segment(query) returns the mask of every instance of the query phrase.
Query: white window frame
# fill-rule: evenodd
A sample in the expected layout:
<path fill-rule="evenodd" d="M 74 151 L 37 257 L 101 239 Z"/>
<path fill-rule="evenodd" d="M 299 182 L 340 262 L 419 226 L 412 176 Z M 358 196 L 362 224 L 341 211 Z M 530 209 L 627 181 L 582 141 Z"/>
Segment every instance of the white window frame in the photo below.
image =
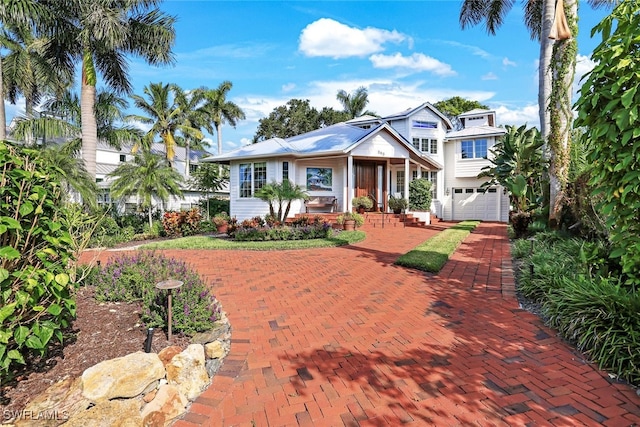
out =
<path fill-rule="evenodd" d="M 255 193 L 265 185 L 267 181 L 267 162 L 252 162 L 250 163 L 243 163 L 239 164 L 238 169 L 239 178 L 238 193 L 238 198 L 251 198 L 255 197 Z M 249 191 L 242 187 L 244 183 L 249 183 Z"/>
<path fill-rule="evenodd" d="M 460 145 L 461 149 L 460 155 L 462 160 L 483 159 L 487 159 L 489 145 L 488 147 L 488 139 L 484 138 L 479 139 L 467 140 L 462 140 Z M 472 153 L 466 157 L 465 156 L 465 152 L 464 148 L 465 143 L 471 144 L 472 149 Z M 484 155 L 481 155 L 482 151 L 477 149 L 480 143 L 484 143 Z"/>

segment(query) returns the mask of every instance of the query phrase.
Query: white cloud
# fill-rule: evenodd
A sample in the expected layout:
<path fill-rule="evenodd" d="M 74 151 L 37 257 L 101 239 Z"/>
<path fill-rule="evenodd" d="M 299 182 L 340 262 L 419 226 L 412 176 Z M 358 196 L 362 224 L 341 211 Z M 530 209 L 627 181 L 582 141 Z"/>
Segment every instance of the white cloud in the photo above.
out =
<path fill-rule="evenodd" d="M 361 57 L 385 50 L 382 45 L 388 42 L 398 43 L 407 40 L 406 36 L 394 30 L 392 31 L 369 27 L 363 29 L 353 28 L 331 19 L 322 18 L 310 24 L 302 30 L 299 40 L 299 49 L 304 55 L 312 57 L 330 57 L 336 59 L 356 56 Z"/>
<path fill-rule="evenodd" d="M 500 105 L 497 107 L 492 107 L 496 112 L 498 124 L 520 126 L 527 123 L 527 127 L 532 127 L 534 126 L 539 128 L 539 109 L 537 104 L 530 104 L 519 108 L 513 108 L 506 105 Z"/>
<path fill-rule="evenodd" d="M 465 44 L 459 42 L 453 41 L 442 41 L 442 43 L 469 51 L 472 55 L 480 57 L 484 59 L 489 59 L 493 58 L 493 55 L 483 49 L 476 46 Z"/>
<path fill-rule="evenodd" d="M 420 72 L 427 71 L 437 75 L 446 76 L 456 75 L 456 72 L 452 70 L 451 66 L 436 59 L 420 53 L 415 53 L 410 56 L 404 56 L 399 53 L 392 55 L 377 54 L 370 56 L 370 60 L 375 68 L 380 68 L 384 69 L 393 68 L 397 68 L 414 72 Z"/>
<path fill-rule="evenodd" d="M 290 92 L 296 88 L 296 84 L 294 83 L 288 83 L 283 85 L 282 86 L 282 91 L 286 93 L 289 92 Z"/>
<path fill-rule="evenodd" d="M 489 72 L 481 77 L 482 80 L 498 80 L 498 78 L 496 74 L 492 72 Z"/>
<path fill-rule="evenodd" d="M 578 54 L 576 60 L 576 65 L 574 83 L 573 88 L 574 94 L 577 94 L 581 87 L 584 82 L 581 81 L 582 77 L 592 70 L 596 64 L 596 63 L 586 56 Z"/>
<path fill-rule="evenodd" d="M 508 66 L 517 66 L 517 64 L 509 59 L 510 58 L 505 57 L 502 61 L 503 66 L 507 67 Z"/>

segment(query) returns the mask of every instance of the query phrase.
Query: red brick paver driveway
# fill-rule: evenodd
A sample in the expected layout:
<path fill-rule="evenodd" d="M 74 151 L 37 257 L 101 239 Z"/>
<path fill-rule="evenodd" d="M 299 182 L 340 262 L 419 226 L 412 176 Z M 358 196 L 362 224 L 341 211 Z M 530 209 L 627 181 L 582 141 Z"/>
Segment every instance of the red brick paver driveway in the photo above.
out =
<path fill-rule="evenodd" d="M 403 227 L 367 230 L 369 237 L 361 244 L 340 248 L 277 252 L 171 251 L 166 254 L 187 260 L 214 285 L 217 296 L 229 316 L 233 331 L 231 352 L 209 389 L 197 399 L 176 426 L 212 425 L 273 426 L 380 426 L 405 424 L 446 426 L 463 425 L 600 425 L 625 426 L 640 424 L 640 399 L 630 386 L 615 383 L 576 353 L 533 315 L 519 308 L 514 295 L 505 225 L 483 224 L 466 240 L 439 275 L 430 275 L 392 265 L 396 258 L 438 231 Z"/>

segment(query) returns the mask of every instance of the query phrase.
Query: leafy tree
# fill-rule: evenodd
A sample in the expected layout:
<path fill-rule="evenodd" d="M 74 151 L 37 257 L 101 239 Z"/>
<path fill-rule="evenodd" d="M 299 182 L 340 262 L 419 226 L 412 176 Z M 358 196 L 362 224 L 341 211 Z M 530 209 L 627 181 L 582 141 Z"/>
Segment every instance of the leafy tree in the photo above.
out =
<path fill-rule="evenodd" d="M 157 198 L 165 204 L 170 196 L 177 196 L 182 197 L 182 191 L 180 187 L 182 180 L 181 175 L 167 163 L 165 158 L 144 150 L 136 154 L 133 162 L 125 162 L 118 166 L 108 177 L 115 178 L 110 187 L 112 197 L 116 199 L 137 195 L 143 208 L 147 209 L 150 229 L 152 226 L 153 199 Z"/>
<path fill-rule="evenodd" d="M 171 163 L 175 156 L 175 150 L 176 144 L 175 135 L 178 131 L 187 136 L 199 139 L 203 137 L 202 133 L 198 128 L 194 127 L 192 122 L 187 122 L 179 104 L 176 103 L 176 99 L 181 99 L 185 96 L 180 87 L 174 84 L 151 83 L 149 86 L 145 86 L 143 90 L 148 100 L 138 95 L 131 95 L 136 107 L 143 111 L 146 115 L 135 114 L 125 117 L 129 121 L 136 121 L 152 126 L 141 140 L 141 145 L 144 150 L 149 150 L 154 141 L 155 136 L 159 135 L 165 146 L 166 159 Z M 137 144 L 132 151 L 135 152 L 140 148 Z"/>
<path fill-rule="evenodd" d="M 603 19 L 592 31 L 592 35 L 600 33 L 603 39 L 593 52 L 592 59 L 596 65 L 588 75 L 580 91 L 580 97 L 576 104 L 578 115 L 575 124 L 584 128 L 591 178 L 589 183 L 594 186 L 593 196 L 601 198 L 599 209 L 607 218 L 607 225 L 611 228 L 610 239 L 614 248 L 611 257 L 620 259 L 623 270 L 635 287 L 640 279 L 640 187 L 640 82 L 638 75 L 640 33 L 640 2 L 633 0 L 619 3 L 610 16 Z"/>
<path fill-rule="evenodd" d="M 343 112 L 338 112 L 326 107 L 319 113 L 315 108 L 311 107 L 309 100 L 291 99 L 286 105 L 277 107 L 266 118 L 260 119 L 258 128 L 253 138 L 253 143 L 276 137 L 283 138 L 288 138 L 327 126 L 344 121 L 348 116 Z"/>
<path fill-rule="evenodd" d="M 542 147 L 543 143 L 538 129 L 534 127 L 527 129 L 525 124 L 519 127 L 506 125 L 507 132 L 491 150 L 493 157 L 489 159 L 492 165 L 484 168 L 477 178 L 490 178 L 483 186 L 501 185 L 509 191 L 510 203 L 515 209 L 510 218 L 515 231 L 518 236 L 524 235 L 532 218 L 531 213 L 536 206 L 542 191 L 542 177 L 545 171 L 546 163 L 543 157 Z"/>
<path fill-rule="evenodd" d="M 221 132 L 222 124 L 227 123 L 234 127 L 236 126 L 238 120 L 243 120 L 247 117 L 240 107 L 231 101 L 227 100 L 227 96 L 232 87 L 231 81 L 224 81 L 215 89 L 204 91 L 205 104 L 203 109 L 207 114 L 211 122 L 214 126 L 217 135 L 218 155 L 222 154 L 222 136 Z M 212 133 L 211 127 L 207 129 Z"/>
<path fill-rule="evenodd" d="M 453 97 L 445 100 L 439 101 L 433 104 L 435 108 L 448 117 L 456 129 L 460 129 L 462 126 L 457 116 L 468 111 L 475 109 L 489 109 L 489 107 L 477 101 L 468 100 L 458 96 Z"/>
<path fill-rule="evenodd" d="M 366 107 L 369 102 L 367 89 L 364 87 L 360 87 L 350 94 L 343 90 L 339 90 L 337 94 L 337 99 L 341 104 L 345 113 L 347 113 L 349 119 L 357 118 L 363 115 L 370 115 L 375 116 L 375 112 L 365 111 Z"/>
<path fill-rule="evenodd" d="M 49 56 L 57 68 L 69 70 L 74 68 L 74 61 L 81 61 L 81 101 L 82 153 L 88 173 L 95 177 L 96 149 L 98 138 L 94 105 L 96 101 L 96 85 L 100 72 L 107 86 L 119 93 L 130 93 L 132 89 L 129 78 L 126 55 L 134 55 L 142 58 L 152 65 L 168 64 L 172 62 L 171 48 L 175 40 L 174 18 L 163 13 L 157 8 L 158 0 L 96 0 L 89 2 L 85 0 L 60 0 L 46 3 L 54 11 L 55 23 L 51 30 L 51 38 L 47 51 Z"/>
<path fill-rule="evenodd" d="M 432 195 L 432 183 L 428 179 L 422 178 L 412 180 L 409 184 L 409 209 L 417 211 L 428 211 L 431 209 Z"/>
<path fill-rule="evenodd" d="M 207 215 L 209 215 L 209 204 L 210 200 L 209 193 L 211 193 L 222 189 L 225 183 L 229 182 L 229 171 L 228 167 L 223 167 L 210 163 L 201 163 L 193 173 L 190 179 L 190 185 L 199 191 L 206 193 Z"/>
<path fill-rule="evenodd" d="M 288 216 L 292 201 L 300 199 L 306 199 L 308 196 L 305 190 L 300 185 L 293 184 L 290 180 L 286 179 L 281 182 L 273 182 L 266 184 L 257 192 L 256 196 L 262 200 L 268 202 L 269 206 L 269 215 L 277 221 L 282 223 Z"/>
<path fill-rule="evenodd" d="M 200 88 L 188 92 L 181 89 L 175 91 L 175 103 L 180 112 L 180 120 L 187 129 L 200 131 L 207 126 L 207 115 L 203 107 L 204 94 L 207 88 Z M 190 177 L 190 163 L 191 149 L 203 150 L 210 145 L 202 139 L 202 133 L 191 132 L 181 133 L 176 137 L 176 143 L 180 146 L 185 146 L 185 176 Z"/>

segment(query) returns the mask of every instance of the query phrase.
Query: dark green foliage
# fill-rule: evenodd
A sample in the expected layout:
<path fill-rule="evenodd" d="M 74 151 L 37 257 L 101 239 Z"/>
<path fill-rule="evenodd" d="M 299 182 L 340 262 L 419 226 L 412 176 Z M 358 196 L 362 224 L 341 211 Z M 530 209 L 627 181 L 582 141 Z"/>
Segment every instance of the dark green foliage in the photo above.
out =
<path fill-rule="evenodd" d="M 429 180 L 422 178 L 413 180 L 409 184 L 409 209 L 416 211 L 429 211 L 431 206 L 432 196 L 432 184 Z"/>
<path fill-rule="evenodd" d="M 211 329 L 215 321 L 221 318 L 221 307 L 206 285 L 197 274 L 189 269 L 184 262 L 165 257 L 156 253 L 143 251 L 130 255 L 124 255 L 111 261 L 102 268 L 98 274 L 91 276 L 92 281 L 88 283 L 96 286 L 96 298 L 100 301 L 117 301 L 128 302 L 141 301 L 142 305 L 141 321 L 148 327 L 166 326 L 167 312 L 167 292 L 156 289 L 155 285 L 163 280 L 175 279 L 185 282 L 181 288 L 173 291 L 172 306 L 172 329 L 177 332 L 191 334 Z"/>
<path fill-rule="evenodd" d="M 230 212 L 230 200 L 221 199 L 216 197 L 206 199 L 202 200 L 199 202 L 201 210 L 205 213 L 208 210 L 210 218 L 222 212 Z"/>
<path fill-rule="evenodd" d="M 587 158 L 591 166 L 589 184 L 593 186 L 593 195 L 599 198 L 598 210 L 606 219 L 606 223 L 610 230 L 610 239 L 614 247 L 611 256 L 620 258 L 627 282 L 636 287 L 640 280 L 640 179 L 640 88 L 640 80 L 638 76 L 638 64 L 640 60 L 640 32 L 640 3 L 636 0 L 620 2 L 611 14 L 592 30 L 592 34 L 601 33 L 602 41 L 595 49 L 591 58 L 596 65 L 588 75 L 580 91 L 580 98 L 576 104 L 578 115 L 575 125 L 584 128 L 587 148 Z"/>
<path fill-rule="evenodd" d="M 75 313 L 74 285 L 67 269 L 73 262 L 73 242 L 66 223 L 60 215 L 63 198 L 61 186 L 56 179 L 59 173 L 55 166 L 46 164 L 40 159 L 37 151 L 10 145 L 4 142 L 0 142 L 0 237 L 0 376 L 8 379 L 8 372 L 15 363 L 25 363 L 25 357 L 30 354 L 43 355 L 53 338 L 62 341 L 62 329 L 68 327 Z"/>

